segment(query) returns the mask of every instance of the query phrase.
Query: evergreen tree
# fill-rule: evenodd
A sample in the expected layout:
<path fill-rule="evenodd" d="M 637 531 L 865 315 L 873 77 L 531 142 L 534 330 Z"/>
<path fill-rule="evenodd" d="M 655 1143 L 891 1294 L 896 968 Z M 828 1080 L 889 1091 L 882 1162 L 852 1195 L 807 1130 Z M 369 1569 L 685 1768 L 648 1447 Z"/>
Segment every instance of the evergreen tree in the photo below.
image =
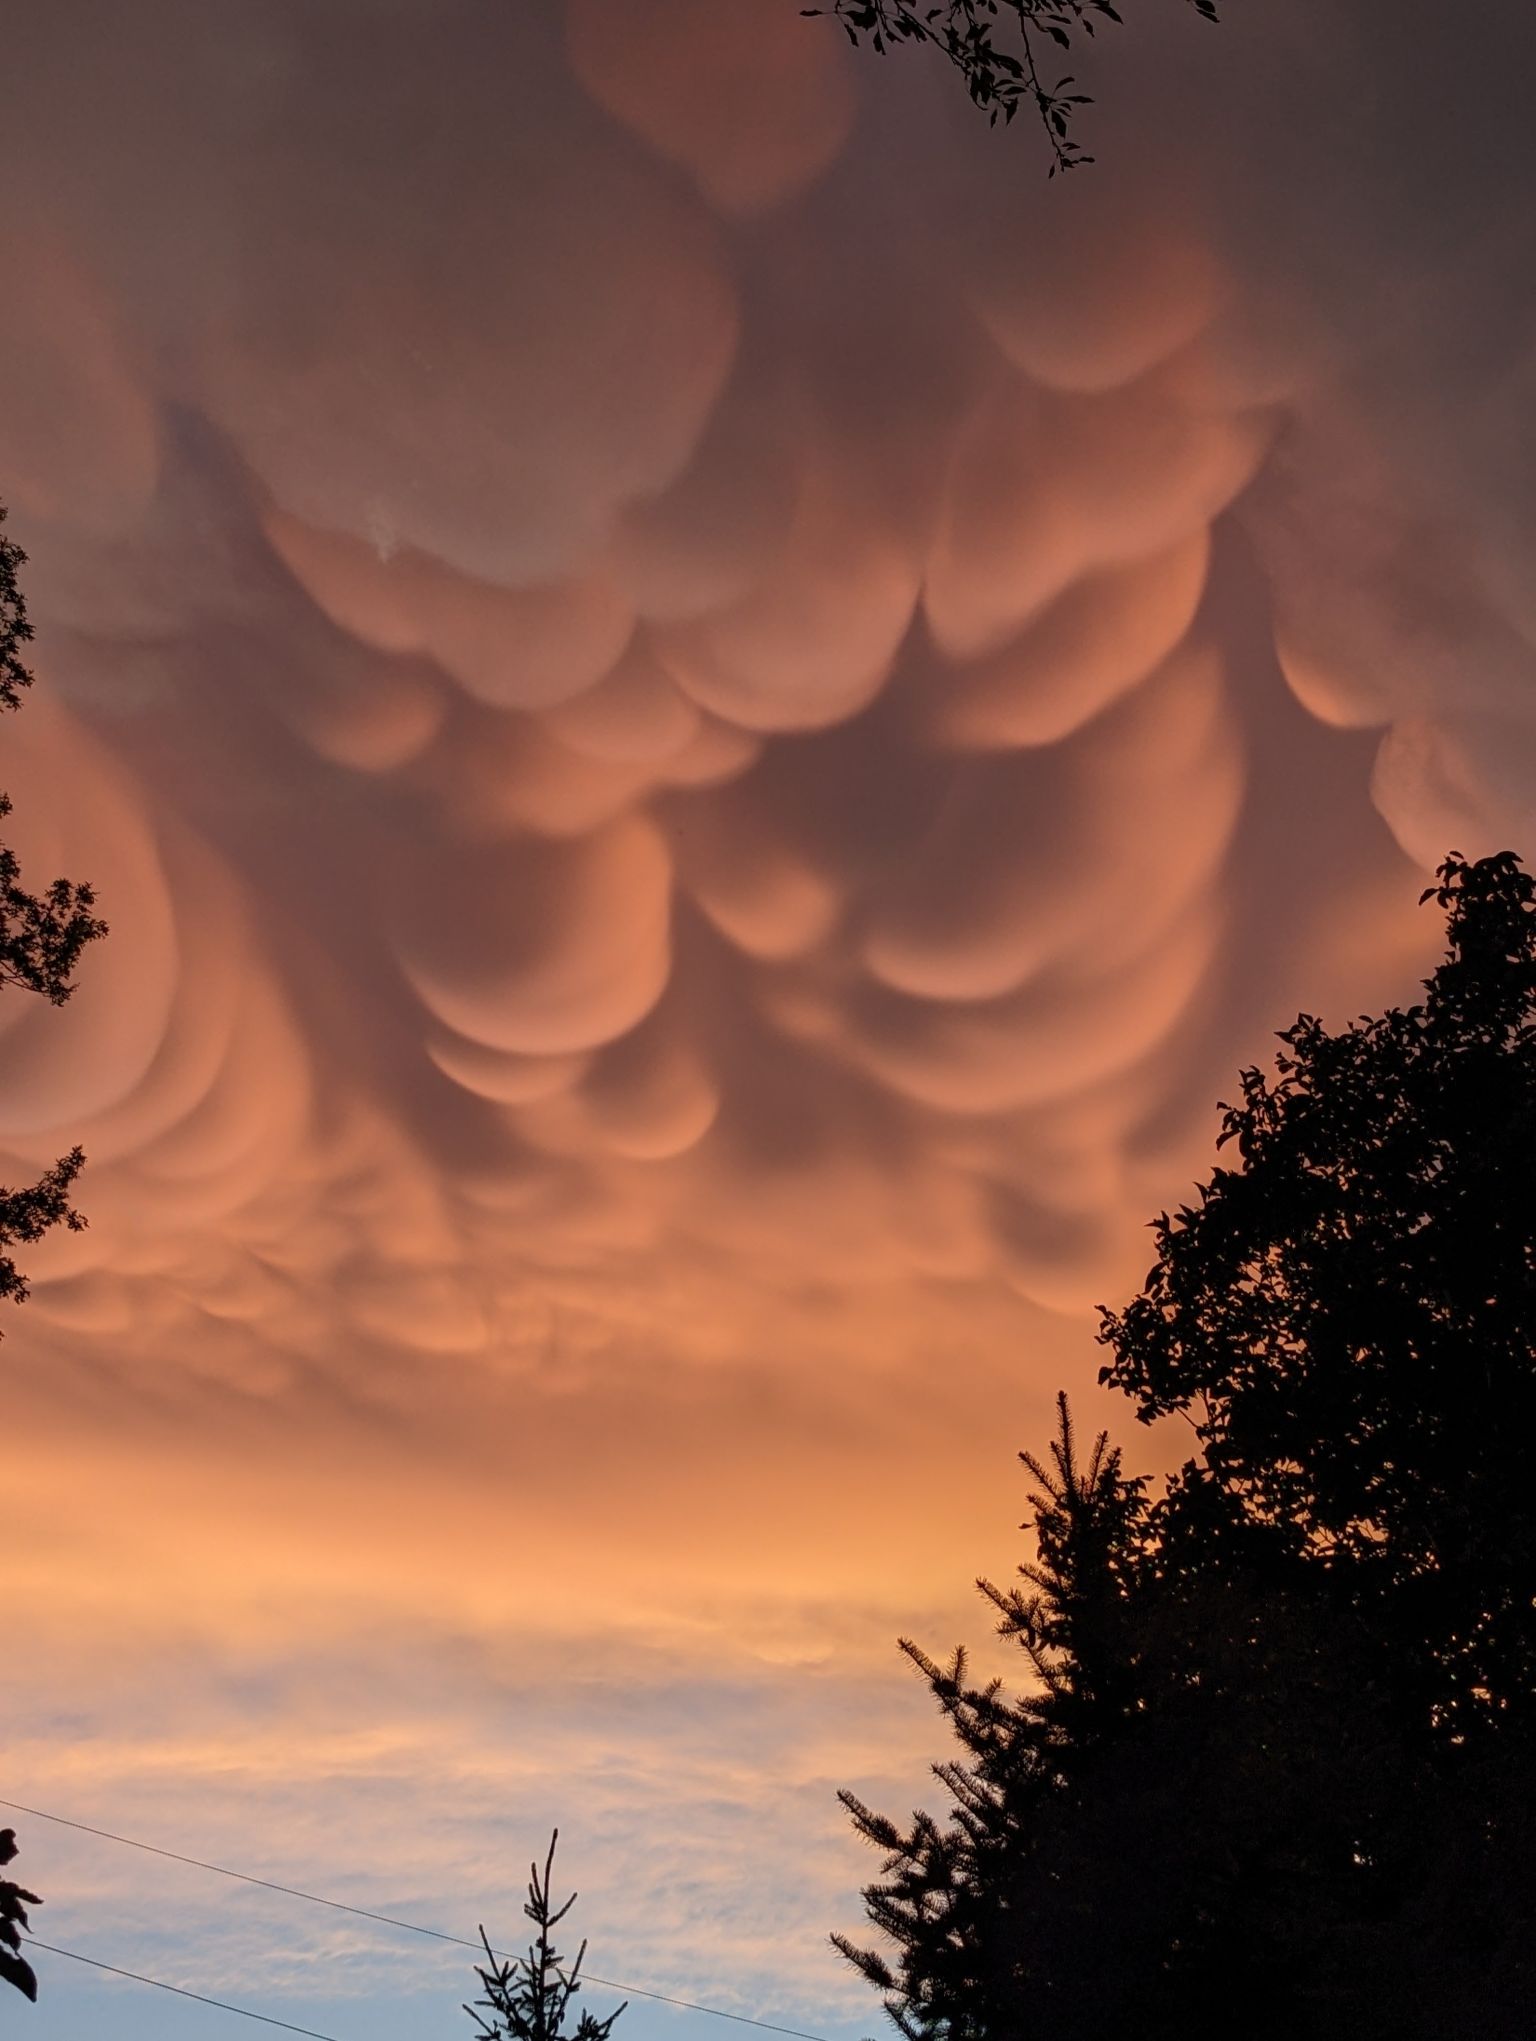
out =
<path fill-rule="evenodd" d="M 883 1994 L 893 2024 L 914 2041 L 999 2041 L 1046 2025 L 1056 2041 L 1225 2040 L 1294 2041 L 1338 1994 L 1296 1971 L 1294 1951 L 1318 1923 L 1361 1911 L 1364 1868 L 1355 1848 L 1396 1777 L 1387 1726 L 1348 1637 L 1316 1601 L 1232 1570 L 1223 1578 L 1162 1571 L 1143 1481 L 1126 1475 L 1102 1434 L 1086 1467 L 1078 1465 L 1064 1397 L 1049 1469 L 1021 1455 L 1041 1489 L 1031 1497 L 1038 1558 L 1020 1568 L 1026 1586 L 1007 1592 L 979 1583 L 1001 1613 L 1000 1633 L 1023 1647 L 1026 1684 L 1018 1696 L 967 1682 L 963 1650 L 945 1667 L 903 1641 L 949 1719 L 964 1756 L 933 1768 L 954 1804 L 947 1826 L 919 1811 L 905 1829 L 843 1793 L 858 1832 L 887 1854 L 880 1879 L 863 1894 L 871 1922 L 896 1949 L 895 1960 L 836 1935 L 833 1942 Z"/>
<path fill-rule="evenodd" d="M 976 2041 L 1005 2031 L 1021 1984 L 1017 1934 L 1048 1832 L 1048 1813 L 1077 1788 L 1098 1746 L 1120 1734 L 1136 1703 L 1135 1649 L 1128 1628 L 1133 1567 L 1146 1507 L 1143 1482 L 1124 1476 L 1119 1452 L 1100 1434 L 1085 1464 L 1079 1459 L 1065 1396 L 1048 1465 L 1028 1454 L 1019 1456 L 1039 1486 L 1029 1497 L 1038 1556 L 1018 1569 L 1025 1585 L 1004 1590 L 983 1579 L 976 1584 L 998 1613 L 1000 1634 L 1020 1644 L 1033 1679 L 1029 1690 L 1011 1698 L 997 1679 L 979 1687 L 970 1680 L 963 1646 L 942 1666 L 908 1638 L 900 1646 L 929 1684 L 966 1756 L 932 1768 L 956 1804 L 948 1827 L 919 1810 L 905 1830 L 845 1790 L 840 1796 L 861 1835 L 887 1854 L 880 1879 L 863 1893 L 870 1920 L 898 1949 L 895 1968 L 882 1953 L 834 1935 L 834 1944 L 885 1996 L 886 2009 L 903 2035 Z"/>
<path fill-rule="evenodd" d="M 484 1990 L 484 1998 L 464 2008 L 476 2022 L 480 2041 L 563 2041 L 565 2016 L 580 1989 L 580 1973 L 587 1946 L 583 1940 L 573 1962 L 566 1964 L 553 1945 L 553 1931 L 575 1904 L 575 1892 L 557 1909 L 551 1902 L 552 1865 L 559 1836 L 555 1829 L 542 1876 L 536 1863 L 530 1866 L 529 1896 L 523 1910 L 538 1932 L 524 1957 L 501 1961 L 480 1927 L 487 1963 L 475 1968 Z M 571 2041 L 605 2041 L 626 2005 L 601 2020 L 583 2009 Z"/>

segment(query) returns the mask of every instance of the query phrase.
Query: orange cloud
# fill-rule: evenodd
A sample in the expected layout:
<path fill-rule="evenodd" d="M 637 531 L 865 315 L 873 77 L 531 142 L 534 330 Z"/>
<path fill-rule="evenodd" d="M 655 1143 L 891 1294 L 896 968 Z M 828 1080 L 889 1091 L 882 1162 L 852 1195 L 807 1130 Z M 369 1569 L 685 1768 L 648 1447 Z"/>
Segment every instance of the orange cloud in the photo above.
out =
<path fill-rule="evenodd" d="M 1059 200 L 908 64 L 860 80 L 828 26 L 689 0 L 544 9 L 242 5 L 221 21 L 170 0 L 121 18 L 59 0 L 18 31 L 0 485 L 31 561 L 40 697 L 2 735 L 25 869 L 95 878 L 113 928 L 62 1014 L 1 997 L 0 1152 L 14 1180 L 82 1139 L 90 1230 L 36 1250 L 34 1299 L 9 1329 L 16 1521 L 52 1521 L 15 1586 L 36 1708 L 7 1716 L 41 1776 L 140 1811 L 147 1782 L 237 1780 L 219 1822 L 368 1774 L 464 1794 L 428 1864 L 474 1861 L 470 1799 L 505 1793 L 541 1824 L 533 1774 L 561 1772 L 636 1889 L 693 1685 L 736 1736 L 667 1803 L 710 1844 L 699 1890 L 674 1849 L 676 1954 L 721 1893 L 719 1989 L 748 1989 L 782 1920 L 716 1800 L 771 1825 L 781 1776 L 810 1798 L 848 1774 L 909 1778 L 927 1718 L 858 1714 L 884 1686 L 876 1640 L 1008 1563 L 1019 1502 L 1003 1430 L 1028 1443 L 1058 1378 L 1089 1394 L 1091 1303 L 1137 1281 L 1148 1218 L 1208 1161 L 1213 1099 L 1297 1006 L 1348 1013 L 1407 993 L 1438 938 L 1412 897 L 1448 844 L 1535 848 L 1528 481 L 1509 453 L 1530 380 L 1508 224 L 1458 168 L 1406 238 L 1369 177 L 1319 198 L 1286 94 L 1340 90 L 1253 29 L 1260 86 L 1217 93 L 1208 129 L 1153 38 L 1147 92 Z M 48 1716 L 98 1677 L 75 1638 L 98 1639 L 134 1695 L 135 1726 L 51 1752 Z M 830 1668 L 774 1765 L 748 1747 L 798 1690 L 783 1668 Z M 1388 129 L 1425 83 L 1371 100 L 1386 162 L 1420 162 Z M 812 1910 L 855 1869 L 819 1827 Z M 613 1661 L 650 1652 L 644 1731 Z M 264 1714 L 238 1682 L 284 1665 Z"/>

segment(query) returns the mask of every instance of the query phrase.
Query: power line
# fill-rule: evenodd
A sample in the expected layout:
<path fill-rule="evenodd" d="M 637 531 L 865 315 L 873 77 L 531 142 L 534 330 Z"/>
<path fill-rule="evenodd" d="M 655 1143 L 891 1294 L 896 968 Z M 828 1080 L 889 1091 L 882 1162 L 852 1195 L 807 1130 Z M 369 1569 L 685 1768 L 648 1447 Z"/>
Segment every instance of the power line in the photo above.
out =
<path fill-rule="evenodd" d="M 93 1957 L 52 1945 L 27 1934 L 26 1940 L 33 1947 L 53 1955 L 65 1957 L 103 1972 L 149 1986 L 304 2037 L 311 2041 L 337 2041 L 335 2037 L 178 1986 L 157 1978 L 109 1964 Z"/>
<path fill-rule="evenodd" d="M 243 1883 L 437 1941 L 480 1952 L 482 1943 L 259 1877 L 0 1797 L 0 1807 Z M 582 1972 L 583 1982 L 786 2036 L 795 2041 L 825 2041 L 825 2037 L 656 1991 Z M 506 1961 L 511 1953 L 493 1948 L 491 1953 Z"/>

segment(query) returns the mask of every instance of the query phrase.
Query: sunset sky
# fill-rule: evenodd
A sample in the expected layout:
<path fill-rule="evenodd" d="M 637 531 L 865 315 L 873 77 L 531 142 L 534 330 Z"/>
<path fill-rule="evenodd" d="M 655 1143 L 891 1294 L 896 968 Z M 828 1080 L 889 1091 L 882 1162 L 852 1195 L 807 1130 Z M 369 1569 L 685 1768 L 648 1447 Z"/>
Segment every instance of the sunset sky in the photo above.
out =
<path fill-rule="evenodd" d="M 517 1939 L 525 1864 L 556 1822 L 595 1972 L 840 2040 L 877 2030 L 878 2005 L 826 1946 L 874 1866 L 834 1801 L 840 1784 L 903 1813 L 945 1738 L 893 1641 L 986 1637 L 971 1581 L 1022 1557 L 1020 1446 L 1039 1447 L 1061 1384 L 1090 1423 L 1123 1421 L 1095 1385 L 1094 1304 L 1128 1297 L 1151 1257 L 1145 1220 L 1190 1193 L 1235 1075 L 1302 1006 L 1335 1021 L 1412 993 L 1441 935 L 1416 897 L 1445 851 L 1536 850 L 1536 157 L 1528 138 L 1536 12 L 1515 0 L 1457 12 L 1416 0 L 1232 0 L 1220 29 L 1159 0 L 1076 56 L 1096 166 L 1055 181 L 1029 122 L 992 133 L 937 61 L 874 57 L 781 0 L 50 0 L 7 20 L 0 480 L 36 629 L 34 698 L 0 730 L 0 773 L 27 879 L 91 878 L 110 924 L 66 1010 L 0 995 L 0 1181 L 23 1182 L 79 1140 L 88 1231 L 32 1250 L 33 1299 L 4 1322 L 5 1797 L 454 1933 Z M 354 2041 L 467 2038 L 468 1956 L 10 1815 L 45 1939 Z M 6 2004 L 5 2028 L 46 2041 L 194 2041 L 261 2029 L 40 1956 L 41 2005 Z M 747 2029 L 637 2006 L 615 2041 L 703 2041 Z M 1178 1446 L 1131 1430 L 1144 1465 Z"/>

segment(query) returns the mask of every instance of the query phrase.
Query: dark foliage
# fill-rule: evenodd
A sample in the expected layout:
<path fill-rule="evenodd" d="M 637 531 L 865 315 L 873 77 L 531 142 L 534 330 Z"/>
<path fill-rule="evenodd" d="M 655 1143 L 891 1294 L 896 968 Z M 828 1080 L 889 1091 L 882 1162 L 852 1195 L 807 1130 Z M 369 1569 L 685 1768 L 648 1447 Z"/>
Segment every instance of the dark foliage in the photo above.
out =
<path fill-rule="evenodd" d="M 37 1982 L 32 1968 L 20 1953 L 21 1933 L 29 1928 L 28 1906 L 42 1904 L 37 1895 L 7 1879 L 0 1879 L 0 1979 L 12 1985 L 35 2003 L 37 1995 Z M 18 1853 L 14 1829 L 0 1829 L 0 1866 L 9 1865 Z"/>
<path fill-rule="evenodd" d="M 488 1963 L 476 1967 L 485 1997 L 465 2009 L 476 2022 L 481 2041 L 562 2041 L 566 2014 L 580 1989 L 580 1973 L 587 1946 L 584 1940 L 572 1962 L 567 1964 L 554 1947 L 552 1933 L 577 1900 L 575 1892 L 557 1909 L 550 1902 L 552 1869 L 559 1830 L 554 1831 L 542 1875 L 536 1863 L 530 1866 L 529 1896 L 523 1910 L 538 1932 L 524 1957 L 501 1962 L 480 1927 Z M 571 2041 L 605 2041 L 626 2006 L 622 2005 L 601 2021 L 588 2011 L 582 2010 Z"/>
<path fill-rule="evenodd" d="M 105 925 L 94 916 L 95 897 L 91 887 L 56 879 L 42 896 L 30 894 L 21 887 L 18 863 L 13 852 L 0 844 L 0 983 L 18 984 L 60 1005 L 70 996 L 72 974 L 86 945 L 105 933 Z M 0 709 L 18 709 L 22 692 L 34 683 L 18 649 L 34 637 L 17 574 L 28 556 L 0 530 Z M 0 820 L 12 813 L 10 800 L 0 793 Z M 0 503 L 0 528 L 8 516 Z"/>
<path fill-rule="evenodd" d="M 106 931 L 104 925 L 94 914 L 95 896 L 91 887 L 58 878 L 40 896 L 29 893 L 21 886 L 18 859 L 8 847 L 0 844 L 0 983 L 17 985 L 41 995 L 55 1005 L 62 1005 L 72 993 L 72 975 L 86 946 Z M 0 793 L 0 820 L 12 813 L 10 798 Z"/>
<path fill-rule="evenodd" d="M 1070 52 L 1075 36 L 1092 37 L 1100 19 L 1119 24 L 1123 17 L 1111 0 L 942 0 L 942 4 L 914 5 L 905 0 L 833 0 L 832 6 L 801 9 L 808 16 L 834 15 L 856 46 L 865 38 L 878 54 L 905 42 L 939 49 L 963 81 L 970 98 L 992 122 L 1011 123 L 1022 105 L 1034 109 L 1051 148 L 1050 174 L 1092 163 L 1071 132 L 1078 109 L 1092 102 L 1067 74 L 1046 85 L 1040 67 L 1049 47 Z M 1216 0 L 1186 0 L 1203 19 L 1217 20 Z"/>
<path fill-rule="evenodd" d="M 1023 1646 L 1031 1680 L 1018 1698 L 967 1683 L 963 1651 L 944 1667 L 904 1642 L 949 1720 L 964 1755 L 933 1769 L 955 1804 L 947 1825 L 919 1812 L 905 1829 L 843 1794 L 858 1831 L 885 1853 L 881 1876 L 864 1894 L 870 1921 L 896 1949 L 895 1959 L 833 1939 L 880 1991 L 896 2028 L 910 2037 L 995 2041 L 1045 2027 L 1060 2041 L 1119 2041 L 1119 2037 L 1291 2037 L 1306 2032 L 1319 1980 L 1302 1985 L 1293 1963 L 1295 1942 L 1354 1906 L 1354 1838 L 1367 1833 L 1392 1752 L 1380 1712 L 1325 1611 L 1303 1597 L 1261 1599 L 1250 1580 L 1159 1583 L 1150 1564 L 1151 1507 L 1101 1435 L 1086 1468 L 1076 1463 L 1064 1399 L 1051 1472 L 1025 1458 L 1042 1489 L 1031 1498 L 1038 1557 L 1011 1594 L 980 1584 L 1001 1613 L 1000 1633 Z"/>
<path fill-rule="evenodd" d="M 1201 1450 L 1154 1502 L 1101 1441 L 1088 1468 L 1076 1469 L 1064 1409 L 1052 1476 L 1033 1499 L 1039 1559 L 1011 1597 L 987 1590 L 1025 1652 L 1031 1690 L 1015 1701 L 906 1645 L 950 1720 L 963 1754 L 935 1771 L 955 1803 L 947 1826 L 921 1814 L 905 1830 L 844 1795 L 858 1829 L 887 1855 L 865 1904 L 896 1957 L 843 1944 L 906 2035 L 997 2041 L 1047 2026 L 1057 2041 L 1287 2036 L 1287 2041 L 1469 2041 L 1531 2033 L 1536 1978 L 1536 1318 L 1536 1143 L 1536 886 L 1508 854 L 1473 864 L 1453 856 L 1429 895 L 1448 915 L 1450 951 L 1419 1004 L 1330 1034 L 1306 1015 L 1286 1033 L 1274 1078 L 1247 1071 L 1223 1125 L 1239 1166 L 1216 1171 L 1194 1205 L 1156 1223 L 1158 1258 L 1141 1296 L 1102 1327 L 1114 1359 L 1104 1373 L 1148 1419 L 1177 1410 L 1193 1423 Z"/>
<path fill-rule="evenodd" d="M 94 913 L 95 897 L 91 887 L 57 879 L 39 896 L 23 888 L 16 854 L 0 843 L 0 984 L 20 986 L 60 1006 L 71 996 L 73 974 L 85 947 L 105 933 L 105 925 Z M 0 1299 L 24 1300 L 27 1282 L 8 1251 L 13 1245 L 33 1243 L 57 1223 L 78 1231 L 85 1223 L 69 1202 L 69 1192 L 85 1160 L 78 1147 L 56 1163 L 37 1183 L 19 1189 L 0 1187 Z M 33 679 L 18 650 L 34 635 L 17 577 L 26 555 L 0 531 L 0 707 L 14 710 Z M 0 820 L 11 813 L 11 801 L 0 793 Z M 6 513 L 0 505 L 0 526 Z"/>
<path fill-rule="evenodd" d="M 999 1633 L 1020 1643 L 1034 1679 L 1031 1691 L 1009 1698 L 997 1680 L 979 1688 L 968 1679 L 964 1648 L 941 1666 L 907 1638 L 900 1647 L 924 1675 L 967 1756 L 933 1769 L 956 1803 L 949 1827 L 918 1811 L 906 1829 L 867 1808 L 851 1791 L 840 1795 L 860 1833 L 888 1855 L 881 1881 L 864 1892 L 871 1921 L 901 1952 L 894 1970 L 883 1955 L 835 1935 L 835 1944 L 885 1996 L 886 2009 L 902 2034 L 974 2041 L 1006 2031 L 1016 2000 L 1015 1944 L 1022 1906 L 1049 1842 L 1050 1810 L 1078 1787 L 1099 1746 L 1117 1736 L 1134 1705 L 1134 1649 L 1127 1632 L 1131 1582 L 1146 1506 L 1142 1483 L 1122 1473 L 1120 1457 L 1102 1434 L 1082 1465 L 1064 1396 L 1049 1465 L 1021 1456 L 1040 1487 L 1030 1496 L 1038 1557 L 1019 1569 L 1025 1586 L 1004 1591 L 983 1580 L 977 1585 L 999 1612 Z"/>
<path fill-rule="evenodd" d="M 70 996 L 72 975 L 86 945 L 105 933 L 105 925 L 95 914 L 92 888 L 58 879 L 40 896 L 22 887 L 18 860 L 10 847 L 0 843 L 0 984 L 20 985 L 59 1006 Z M 79 1231 L 86 1223 L 70 1202 L 70 1191 L 85 1161 L 78 1146 L 52 1166 L 35 1184 L 18 1188 L 0 1187 L 0 1299 L 25 1300 L 27 1281 L 8 1250 L 19 1244 L 33 1244 L 57 1224 Z M 33 678 L 19 650 L 34 636 L 17 577 L 27 555 L 0 530 L 0 708 L 15 709 Z M 20 1953 L 20 1934 L 27 1926 L 26 1905 L 40 1903 L 36 1896 L 7 1880 L 0 1880 L 0 1978 L 36 2001 L 36 1975 Z M 0 1866 L 12 1861 L 17 1849 L 13 1830 L 0 1830 Z M 9 798 L 0 793 L 0 820 L 12 813 Z M 0 528 L 7 512 L 0 504 Z"/>
<path fill-rule="evenodd" d="M 1536 1694 L 1536 1455 L 1536 885 L 1508 853 L 1473 865 L 1452 857 L 1430 894 L 1448 913 L 1450 952 L 1416 1004 L 1331 1034 L 1305 1014 L 1285 1033 L 1273 1080 L 1254 1068 L 1242 1073 L 1239 1103 L 1224 1108 L 1222 1142 L 1236 1147 L 1239 1168 L 1217 1170 L 1194 1206 L 1156 1221 L 1157 1261 L 1140 1296 L 1102 1327 L 1114 1357 L 1103 1377 L 1134 1398 L 1143 1419 L 1178 1410 L 1194 1422 L 1201 1449 L 1171 1494 L 1167 1516 L 1213 1538 L 1231 1523 L 1329 1572 L 1343 1601 L 1372 1608 L 1401 1681 L 1411 1664 L 1436 1721 L 1451 1738 L 1469 1735 Z"/>
<path fill-rule="evenodd" d="M 34 635 L 17 579 L 18 569 L 25 564 L 26 554 L 0 530 L 0 705 L 11 710 L 19 706 L 21 691 L 32 684 L 32 675 L 23 662 L 18 648 L 31 640 Z M 0 504 L 0 528 L 7 521 L 7 510 Z"/>
<path fill-rule="evenodd" d="M 36 1183 L 18 1190 L 0 1188 L 0 1250 L 20 1243 L 34 1243 L 56 1224 L 64 1224 L 70 1231 L 82 1231 L 87 1221 L 69 1203 L 69 1192 L 86 1159 L 78 1146 L 53 1165 Z M 0 1298 L 22 1303 L 28 1294 L 27 1280 L 9 1253 L 0 1251 Z"/>

